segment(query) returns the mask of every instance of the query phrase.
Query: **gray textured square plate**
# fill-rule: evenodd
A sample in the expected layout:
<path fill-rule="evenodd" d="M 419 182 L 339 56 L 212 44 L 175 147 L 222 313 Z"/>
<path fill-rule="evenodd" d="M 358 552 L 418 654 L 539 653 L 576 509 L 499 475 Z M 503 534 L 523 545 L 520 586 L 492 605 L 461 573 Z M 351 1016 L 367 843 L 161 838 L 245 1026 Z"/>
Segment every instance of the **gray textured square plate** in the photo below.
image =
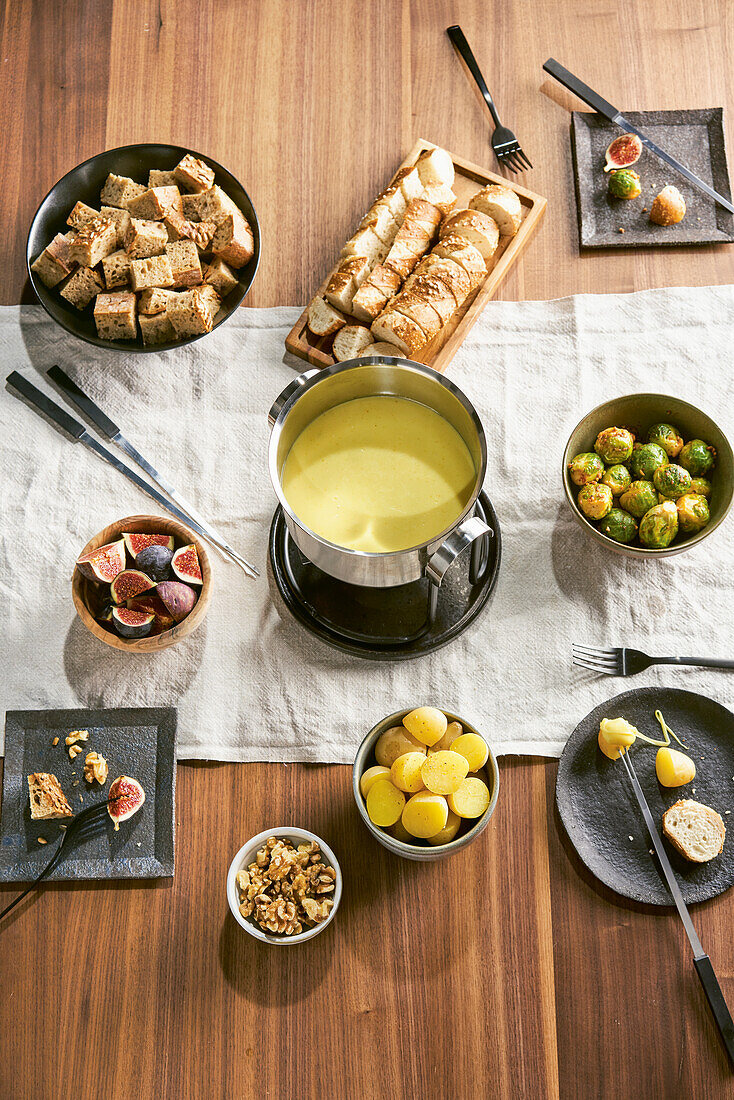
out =
<path fill-rule="evenodd" d="M 686 244 L 729 243 L 734 241 L 734 217 L 646 149 L 633 167 L 640 174 L 642 193 L 636 200 L 613 199 L 607 192 L 609 174 L 604 172 L 606 147 L 624 131 L 596 113 L 572 112 L 571 134 L 579 227 L 579 244 L 584 248 L 671 246 Z M 683 111 L 625 112 L 629 121 L 727 199 L 732 200 L 724 137 L 722 108 Z M 676 186 L 684 197 L 687 208 L 686 216 L 678 225 L 663 227 L 650 222 L 648 214 L 653 199 L 667 183 Z"/>
<path fill-rule="evenodd" d="M 30 816 L 27 775 L 37 771 L 55 773 L 74 812 L 102 801 L 110 784 L 89 786 L 82 777 L 85 752 L 94 749 L 109 761 L 109 781 L 124 773 L 141 781 L 147 797 L 142 809 L 116 832 L 110 819 L 107 829 L 70 852 L 48 880 L 120 879 L 172 877 L 174 869 L 176 739 L 177 711 L 173 708 L 131 708 L 130 709 L 7 711 L 2 812 L 0 820 L 0 882 L 26 882 L 35 878 L 56 852 L 60 821 L 33 821 Z M 89 730 L 84 752 L 71 761 L 63 741 L 72 730 Z M 47 839 L 47 845 L 38 844 L 39 835 Z M 56 735 L 60 744 L 51 746 Z"/>

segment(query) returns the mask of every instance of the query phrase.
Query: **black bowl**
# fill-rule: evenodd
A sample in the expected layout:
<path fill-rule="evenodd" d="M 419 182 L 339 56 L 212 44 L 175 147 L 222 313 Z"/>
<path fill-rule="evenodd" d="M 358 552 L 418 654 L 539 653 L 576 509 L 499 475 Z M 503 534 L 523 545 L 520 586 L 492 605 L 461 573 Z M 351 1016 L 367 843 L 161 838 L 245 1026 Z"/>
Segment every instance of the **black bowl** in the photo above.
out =
<path fill-rule="evenodd" d="M 57 233 L 68 232 L 66 218 L 78 200 L 98 209 L 100 192 L 109 173 L 128 176 L 139 182 L 147 182 L 149 169 L 172 170 L 187 152 L 209 165 L 215 171 L 215 180 L 239 207 L 250 224 L 254 239 L 254 256 L 238 273 L 238 286 L 224 299 L 213 328 L 218 328 L 239 306 L 253 282 L 260 260 L 260 231 L 257 216 L 247 193 L 238 181 L 223 167 L 209 157 L 184 147 L 151 143 L 125 146 L 103 152 L 81 163 L 60 179 L 42 201 L 33 219 L 28 236 L 26 257 L 30 281 L 36 294 L 47 313 L 68 332 L 91 344 L 125 352 L 157 352 L 179 347 L 199 339 L 207 333 L 163 344 L 144 345 L 139 332 L 135 341 L 112 341 L 98 338 L 93 316 L 93 302 L 81 312 L 60 296 L 59 288 L 47 288 L 31 269 L 31 264 Z"/>

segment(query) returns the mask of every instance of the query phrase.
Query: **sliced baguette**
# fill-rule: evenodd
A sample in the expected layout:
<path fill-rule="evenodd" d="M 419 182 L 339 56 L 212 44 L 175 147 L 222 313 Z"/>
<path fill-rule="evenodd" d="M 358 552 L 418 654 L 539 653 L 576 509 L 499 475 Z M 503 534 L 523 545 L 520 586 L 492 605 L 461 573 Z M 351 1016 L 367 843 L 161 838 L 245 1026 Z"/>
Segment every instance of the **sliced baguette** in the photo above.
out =
<path fill-rule="evenodd" d="M 454 181 L 454 167 L 450 154 L 445 150 L 437 147 L 420 154 L 415 166 L 424 186 L 432 184 L 443 184 L 451 188 Z"/>
<path fill-rule="evenodd" d="M 457 308 L 457 300 L 450 288 L 441 278 L 435 277 L 430 274 L 414 274 L 406 281 L 404 288 L 406 292 L 411 292 L 430 304 L 439 316 L 442 324 L 446 324 Z"/>
<path fill-rule="evenodd" d="M 351 310 L 354 316 L 364 321 L 370 322 L 375 319 L 399 289 L 402 281 L 400 275 L 389 267 L 379 264 L 373 270 L 369 277 L 361 286 L 353 298 Z"/>
<path fill-rule="evenodd" d="M 441 238 L 457 235 L 464 238 L 476 247 L 481 253 L 485 263 L 491 260 L 497 248 L 499 241 L 499 229 L 493 218 L 477 210 L 458 210 L 448 217 L 441 227 Z"/>
<path fill-rule="evenodd" d="M 456 235 L 449 235 L 435 245 L 432 251 L 432 255 L 442 258 L 450 258 L 464 268 L 470 279 L 473 289 L 480 285 L 487 273 L 487 266 L 481 252 L 471 243 L 463 237 Z"/>
<path fill-rule="evenodd" d="M 378 198 L 373 206 L 384 206 L 388 209 L 391 216 L 399 226 L 401 222 L 407 206 L 408 202 L 399 184 L 391 184 Z"/>
<path fill-rule="evenodd" d="M 426 237 L 412 237 L 407 240 L 395 241 L 384 262 L 385 266 L 390 268 L 403 280 L 407 278 L 413 270 L 430 245 L 430 238 Z"/>
<path fill-rule="evenodd" d="M 327 336 L 337 331 L 347 323 L 346 317 L 332 306 L 322 297 L 315 297 L 308 307 L 307 324 L 310 331 L 318 336 Z"/>
<path fill-rule="evenodd" d="M 370 345 L 364 354 L 368 356 L 385 356 L 400 357 L 401 353 L 400 349 L 391 343 L 380 341 Z"/>
<path fill-rule="evenodd" d="M 682 799 L 673 804 L 663 815 L 662 822 L 664 835 L 681 855 L 691 862 L 704 863 L 710 861 L 722 852 L 726 831 L 722 817 L 712 808 L 691 799 Z"/>
<path fill-rule="evenodd" d="M 371 264 L 378 263 L 383 258 L 387 251 L 387 247 L 384 243 L 374 232 L 372 228 L 368 227 L 359 230 L 347 241 L 341 254 L 342 258 L 357 257 L 363 257 Z"/>
<path fill-rule="evenodd" d="M 405 199 L 406 205 L 416 198 L 420 196 L 424 188 L 419 172 L 415 166 L 409 166 L 398 171 L 392 182 L 391 187 L 399 186 Z"/>
<path fill-rule="evenodd" d="M 394 345 L 399 349 L 401 354 L 409 358 L 419 352 L 426 342 L 426 338 L 423 331 L 417 323 L 404 315 L 392 309 L 387 309 L 372 323 L 371 330 L 376 340 L 385 341 Z"/>
<path fill-rule="evenodd" d="M 412 201 L 409 205 L 404 216 L 402 228 L 409 226 L 420 226 L 432 235 L 441 223 L 442 215 L 439 208 L 424 199 L 420 198 Z"/>
<path fill-rule="evenodd" d="M 341 362 L 359 357 L 362 353 L 374 340 L 369 328 L 359 325 L 347 325 L 338 332 L 334 339 L 333 350 L 334 357 Z"/>
<path fill-rule="evenodd" d="M 458 200 L 456 195 L 451 188 L 443 184 L 430 184 L 422 190 L 421 198 L 435 206 L 440 210 L 442 217 L 448 216 L 456 206 Z"/>
<path fill-rule="evenodd" d="M 430 342 L 438 333 L 443 323 L 441 316 L 428 300 L 423 298 L 419 293 L 409 290 L 398 295 L 390 304 L 392 309 L 402 314 L 419 325 L 425 336 L 426 342 Z"/>
<path fill-rule="evenodd" d="M 508 188 L 498 185 L 489 185 L 476 194 L 469 202 L 469 208 L 480 212 L 493 218 L 503 236 L 514 236 L 522 223 L 522 205 L 516 193 Z"/>
<path fill-rule="evenodd" d="M 370 228 L 380 239 L 385 245 L 390 245 L 398 230 L 399 226 L 389 206 L 385 203 L 377 201 L 370 209 L 359 224 L 359 229 Z"/>
<path fill-rule="evenodd" d="M 370 264 L 364 257 L 351 257 L 341 261 L 337 269 L 330 278 L 324 293 L 327 300 L 335 308 L 349 313 L 353 299 L 358 289 L 370 273 Z"/>
<path fill-rule="evenodd" d="M 465 270 L 457 263 L 449 258 L 442 258 L 432 254 L 423 261 L 421 268 L 421 274 L 429 274 L 435 278 L 439 278 L 446 285 L 453 295 L 457 306 L 461 305 L 471 291 L 471 281 Z"/>

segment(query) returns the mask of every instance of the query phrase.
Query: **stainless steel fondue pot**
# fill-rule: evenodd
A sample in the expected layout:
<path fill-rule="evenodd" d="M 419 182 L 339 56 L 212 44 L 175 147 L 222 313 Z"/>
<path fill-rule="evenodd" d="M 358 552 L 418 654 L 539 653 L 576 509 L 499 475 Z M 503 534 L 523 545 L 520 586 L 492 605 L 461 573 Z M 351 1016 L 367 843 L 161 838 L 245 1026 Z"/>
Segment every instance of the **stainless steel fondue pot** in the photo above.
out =
<path fill-rule="evenodd" d="M 485 477 L 487 458 L 484 430 L 474 407 L 458 387 L 431 368 L 405 359 L 380 356 L 359 358 L 321 369 L 317 368 L 306 370 L 284 389 L 270 410 L 269 470 L 274 489 L 282 508 L 289 533 L 302 553 L 322 571 L 344 582 L 368 587 L 391 587 L 416 581 L 425 576 L 438 587 L 448 569 L 462 552 L 484 536 L 493 537 L 493 530 L 473 512 Z M 376 395 L 400 396 L 416 401 L 434 410 L 455 428 L 470 451 L 476 471 L 476 479 L 468 502 L 454 524 L 431 541 L 403 550 L 386 553 L 364 552 L 342 547 L 325 540 L 305 526 L 291 509 L 282 489 L 281 473 L 291 447 L 304 428 L 327 409 L 353 399 Z"/>

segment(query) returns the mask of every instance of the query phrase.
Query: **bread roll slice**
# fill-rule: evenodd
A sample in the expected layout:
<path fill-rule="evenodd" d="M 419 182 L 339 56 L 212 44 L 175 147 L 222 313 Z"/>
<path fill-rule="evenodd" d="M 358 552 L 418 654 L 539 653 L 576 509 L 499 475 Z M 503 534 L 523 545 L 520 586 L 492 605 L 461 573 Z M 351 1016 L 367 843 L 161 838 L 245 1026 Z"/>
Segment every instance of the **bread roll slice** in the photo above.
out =
<path fill-rule="evenodd" d="M 432 254 L 421 264 L 421 274 L 429 274 L 435 278 L 439 278 L 446 285 L 453 295 L 457 306 L 461 305 L 471 291 L 471 282 L 467 273 L 460 265 L 450 258 L 442 258 Z"/>
<path fill-rule="evenodd" d="M 421 226 L 432 235 L 441 223 L 442 215 L 439 208 L 424 199 L 415 199 L 408 205 L 401 228 L 408 226 Z"/>
<path fill-rule="evenodd" d="M 424 186 L 432 184 L 443 184 L 451 188 L 454 181 L 454 167 L 450 154 L 445 150 L 437 147 L 420 154 L 415 166 Z"/>
<path fill-rule="evenodd" d="M 487 266 L 480 251 L 466 239 L 457 235 L 449 235 L 435 245 L 432 251 L 432 255 L 442 258 L 450 258 L 464 268 L 470 279 L 473 289 L 480 285 L 487 273 Z"/>
<path fill-rule="evenodd" d="M 419 172 L 415 166 L 409 166 L 398 171 L 392 182 L 391 186 L 399 186 L 406 201 L 406 205 L 416 198 L 420 196 L 424 188 Z"/>
<path fill-rule="evenodd" d="M 379 263 L 373 270 L 369 277 L 362 285 L 353 298 L 351 311 L 355 317 L 365 321 L 370 322 L 376 318 L 399 289 L 402 281 L 400 275 L 390 268 Z"/>
<path fill-rule="evenodd" d="M 387 309 L 372 323 L 371 330 L 376 340 L 385 341 L 397 347 L 402 355 L 409 358 L 419 352 L 426 342 L 426 338 L 423 331 L 417 323 L 404 315 L 392 309 Z"/>
<path fill-rule="evenodd" d="M 522 206 L 516 193 L 508 188 L 500 185 L 489 185 L 476 194 L 469 202 L 469 208 L 490 216 L 497 224 L 500 234 L 504 236 L 514 236 L 522 223 Z"/>
<path fill-rule="evenodd" d="M 370 209 L 359 224 L 359 229 L 370 228 L 380 239 L 385 245 L 390 245 L 398 231 L 399 226 L 389 206 L 378 201 Z"/>
<path fill-rule="evenodd" d="M 444 238 L 450 235 L 457 235 L 464 238 L 477 248 L 486 262 L 491 260 L 497 248 L 499 241 L 499 229 L 493 218 L 477 210 L 458 210 L 448 217 L 442 226 L 440 236 Z"/>
<path fill-rule="evenodd" d="M 438 315 L 442 324 L 446 324 L 457 308 L 457 302 L 455 296 L 447 285 L 442 279 L 426 274 L 413 274 L 405 284 L 405 291 L 413 293 L 432 306 Z"/>
<path fill-rule="evenodd" d="M 673 804 L 663 815 L 662 822 L 664 835 L 681 855 L 691 862 L 704 863 L 710 861 L 722 852 L 726 831 L 722 817 L 712 808 L 691 799 L 682 799 Z"/>
<path fill-rule="evenodd" d="M 394 242 L 384 262 L 385 266 L 390 268 L 404 280 L 412 271 L 430 246 L 430 239 L 426 233 L 416 233 Z"/>
<path fill-rule="evenodd" d="M 364 257 L 350 257 L 341 261 L 337 269 L 331 276 L 324 293 L 327 300 L 334 307 L 345 312 L 350 312 L 352 301 L 358 289 L 370 274 L 370 264 Z"/>
<path fill-rule="evenodd" d="M 428 343 L 439 333 L 443 323 L 440 315 L 427 299 L 422 298 L 419 294 L 409 290 L 398 295 L 391 304 L 391 308 L 407 317 L 420 326 Z"/>
<path fill-rule="evenodd" d="M 338 332 L 334 339 L 333 350 L 334 357 L 341 362 L 359 357 L 367 346 L 375 342 L 369 328 L 359 325 L 347 325 Z"/>
<path fill-rule="evenodd" d="M 401 350 L 393 344 L 382 341 L 369 345 L 364 354 L 367 356 L 384 356 L 401 357 Z"/>
<path fill-rule="evenodd" d="M 388 248 L 384 243 L 375 233 L 371 227 L 360 229 L 346 243 L 341 254 L 341 258 L 362 257 L 372 264 L 380 262 L 380 257 L 384 258 Z"/>
<path fill-rule="evenodd" d="M 379 197 L 376 201 L 375 205 L 383 205 L 387 207 L 392 217 L 399 225 L 405 212 L 408 202 L 398 182 L 389 186 Z"/>
<path fill-rule="evenodd" d="M 456 206 L 458 200 L 456 195 L 451 188 L 443 184 L 429 184 L 423 191 L 420 197 L 435 206 L 440 210 L 442 217 L 448 216 Z"/>
<path fill-rule="evenodd" d="M 327 336 L 337 331 L 346 324 L 347 320 L 344 315 L 332 307 L 323 297 L 315 297 L 309 305 L 307 315 L 307 324 L 310 331 L 316 336 Z"/>

